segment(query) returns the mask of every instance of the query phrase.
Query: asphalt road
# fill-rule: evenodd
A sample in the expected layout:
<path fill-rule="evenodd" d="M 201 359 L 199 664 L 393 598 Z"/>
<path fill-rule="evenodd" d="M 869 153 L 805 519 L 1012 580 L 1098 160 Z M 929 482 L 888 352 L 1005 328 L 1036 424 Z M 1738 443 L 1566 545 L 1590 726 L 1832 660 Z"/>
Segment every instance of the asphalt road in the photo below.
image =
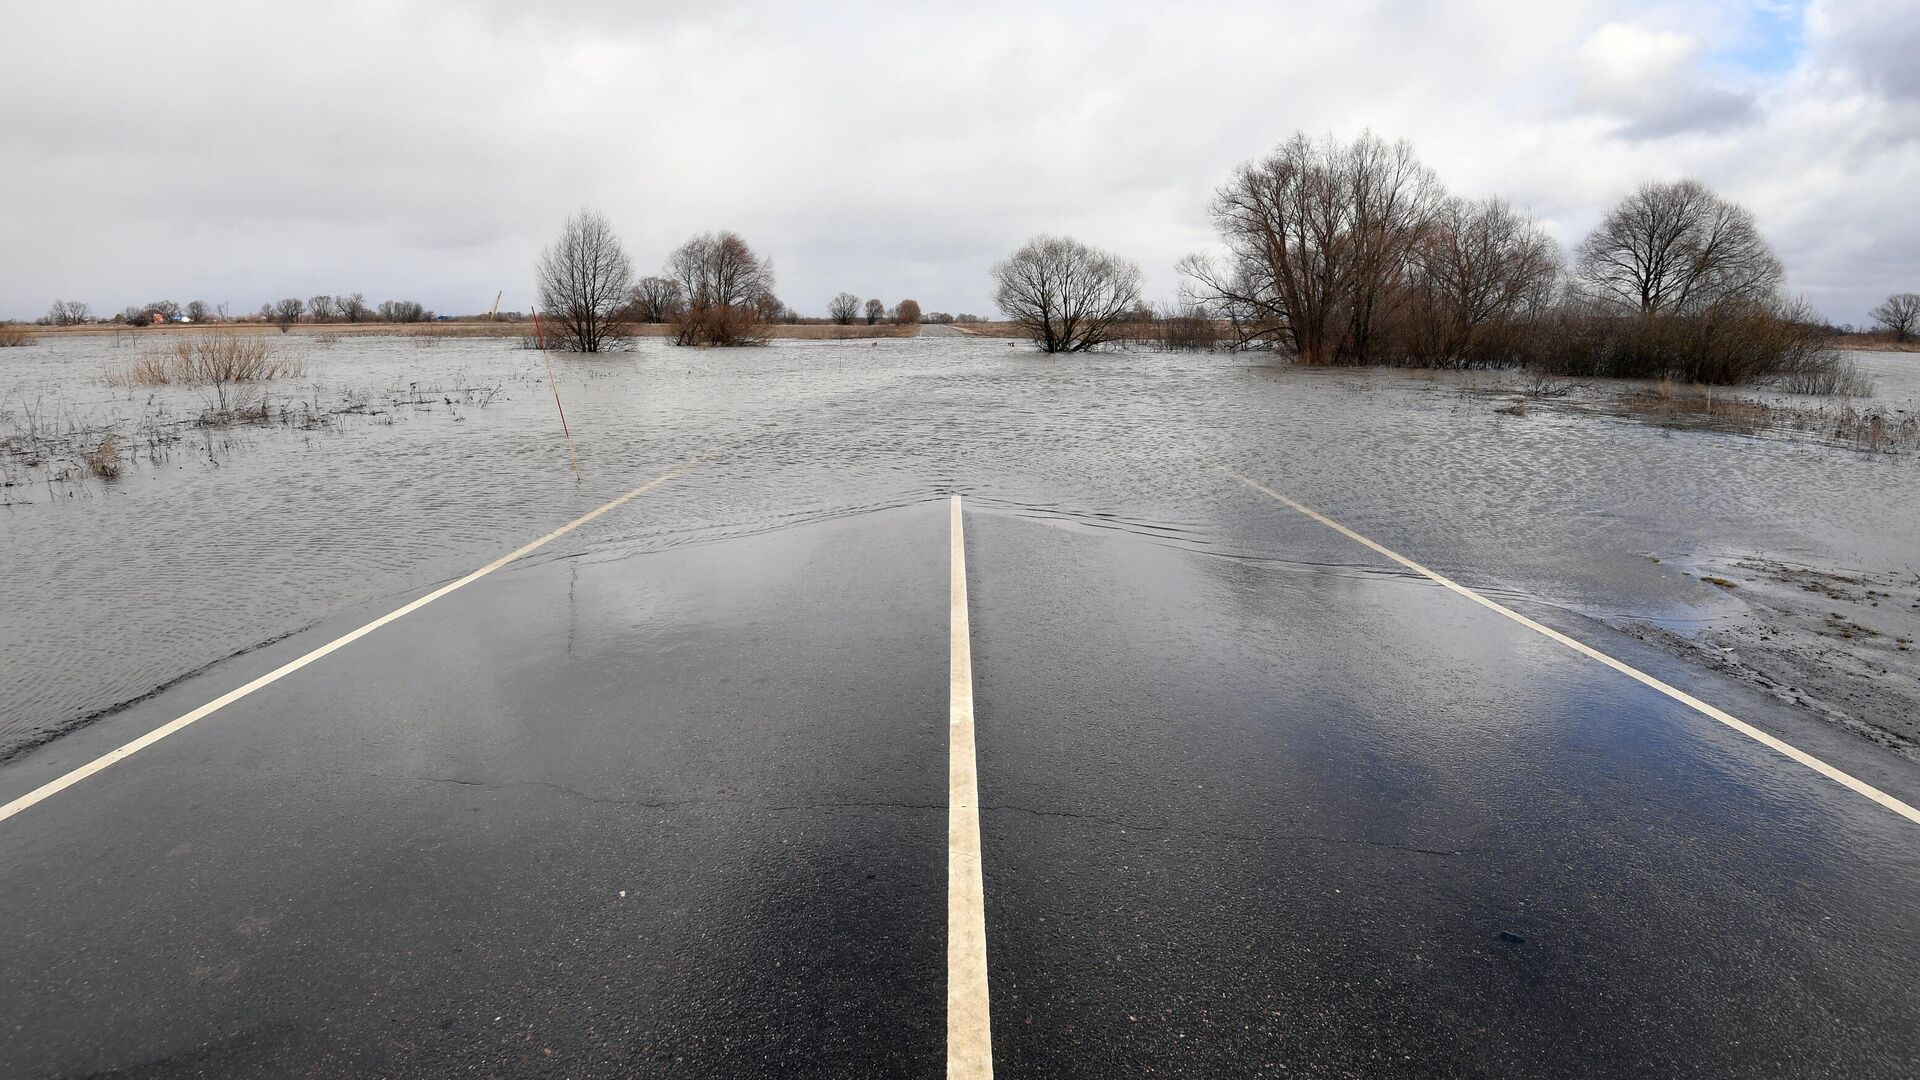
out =
<path fill-rule="evenodd" d="M 594 548 L 590 533 L 473 581 L 0 822 L 0 1076 L 940 1076 L 947 1067 L 949 504 L 944 499 L 642 555 Z M 965 511 L 992 1058 L 999 1076 L 1462 1075 L 1915 1076 L 1920 1064 L 1920 826 L 1654 690 L 1401 568 L 1274 501 L 1222 479 L 1220 531 L 1258 536 L 1283 558 L 1229 557 L 1140 532 L 973 499 Z M 12 800 L 385 612 L 350 614 L 204 672 L 0 770 L 0 801 Z M 1912 801 L 1913 771 L 1586 625 L 1561 627 Z"/>

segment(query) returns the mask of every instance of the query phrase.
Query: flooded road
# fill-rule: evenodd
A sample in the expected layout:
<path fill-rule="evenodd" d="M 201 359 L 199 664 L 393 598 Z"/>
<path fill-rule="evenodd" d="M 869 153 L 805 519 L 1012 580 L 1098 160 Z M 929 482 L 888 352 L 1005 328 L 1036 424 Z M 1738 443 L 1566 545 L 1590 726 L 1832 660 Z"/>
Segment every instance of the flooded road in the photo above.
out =
<path fill-rule="evenodd" d="M 315 392 L 386 403 L 325 430 L 244 429 L 231 446 L 134 465 L 119 480 L 23 484 L 1 509 L 2 801 L 14 798 L 680 465 L 674 479 L 0 825 L 0 908 L 16 914 L 1 986 L 0 1072 L 25 1074 L 430 1074 L 454 1067 L 551 1075 L 935 1075 L 942 1069 L 946 873 L 947 497 L 966 496 L 993 1058 L 1006 1075 L 1387 1074 L 1909 1074 L 1920 1065 L 1914 826 L 1769 750 L 1423 580 L 1237 481 L 1251 476 L 1397 551 L 1719 705 L 1911 803 L 1920 793 L 1912 761 L 1788 702 L 1612 630 L 1619 617 L 1685 629 L 1737 602 L 1693 567 L 1752 554 L 1897 576 L 1920 529 L 1920 469 L 1914 458 L 1553 412 L 1501 415 L 1475 378 L 1273 369 L 1243 355 L 1118 354 L 1054 361 L 1001 341 L 965 337 L 810 343 L 719 353 L 645 344 L 631 356 L 556 361 L 581 463 L 575 482 L 537 357 L 492 340 L 299 342 Z M 96 382 L 110 344 L 66 339 L 9 362 L 9 399 L 66 401 L 78 416 L 146 407 Z M 1913 393 L 1910 373 L 1883 371 L 1882 398 Z M 484 408 L 451 391 L 500 386 Z"/>
<path fill-rule="evenodd" d="M 691 352 L 648 340 L 633 355 L 555 361 L 581 456 L 581 479 L 571 473 L 538 356 L 499 339 L 340 338 L 272 337 L 283 353 L 306 361 L 307 375 L 274 385 L 280 399 L 365 405 L 324 430 L 243 426 L 204 431 L 129 465 L 118 481 L 44 482 L 39 471 L 11 467 L 1 513 L 0 758 L 8 757 L 199 668 L 345 610 L 451 578 L 683 459 L 720 450 L 700 484 L 667 494 L 599 540 L 598 555 L 618 556 L 909 504 L 950 491 L 1068 527 L 1123 529 L 1147 541 L 1263 558 L 1288 558 L 1258 536 L 1223 527 L 1209 483 L 1222 465 L 1270 480 L 1295 497 L 1471 585 L 1585 613 L 1687 630 L 1731 609 L 1734 599 L 1700 579 L 1722 563 L 1754 556 L 1920 583 L 1911 537 L 1920 534 L 1920 464 L 1914 455 L 1868 455 L 1800 441 L 1686 431 L 1539 410 L 1515 419 L 1466 389 L 1500 377 L 1272 369 L 1243 354 L 1120 354 L 1049 360 L 1005 341 L 961 337 L 781 343 L 761 350 Z M 97 425 L 166 407 L 191 416 L 201 396 L 187 388 L 110 389 L 100 377 L 144 346 L 76 336 L 9 352 L 0 368 L 0 411 L 50 427 Z M 1920 364 L 1900 354 L 1867 354 L 1885 401 L 1920 408 Z"/>

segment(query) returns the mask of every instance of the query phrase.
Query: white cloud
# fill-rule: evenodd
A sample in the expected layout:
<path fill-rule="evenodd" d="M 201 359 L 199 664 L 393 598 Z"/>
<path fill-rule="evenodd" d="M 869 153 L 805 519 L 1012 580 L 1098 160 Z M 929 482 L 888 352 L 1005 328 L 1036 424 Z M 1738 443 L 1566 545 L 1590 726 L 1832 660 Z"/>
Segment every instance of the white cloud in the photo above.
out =
<path fill-rule="evenodd" d="M 1578 49 L 1575 61 L 1580 74 L 1577 104 L 1617 122 L 1621 136 L 1632 139 L 1660 138 L 1688 132 L 1712 132 L 1752 120 L 1757 110 L 1753 95 L 1727 86 L 1707 74 L 1699 64 L 1705 46 L 1693 35 L 1614 21 L 1599 28 Z"/>

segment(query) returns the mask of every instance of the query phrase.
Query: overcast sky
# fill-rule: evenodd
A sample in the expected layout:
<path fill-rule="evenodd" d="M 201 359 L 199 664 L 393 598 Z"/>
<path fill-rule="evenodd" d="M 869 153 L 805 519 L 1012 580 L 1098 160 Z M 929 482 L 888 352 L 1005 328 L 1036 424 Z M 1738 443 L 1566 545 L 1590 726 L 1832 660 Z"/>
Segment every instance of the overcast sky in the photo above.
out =
<path fill-rule="evenodd" d="M 572 209 L 593 205 L 609 215 L 644 273 L 693 231 L 732 227 L 774 260 L 780 295 L 803 313 L 820 314 L 834 291 L 919 300 L 927 310 L 990 314 L 987 267 L 1033 232 L 1064 232 L 1139 261 L 1153 300 L 1176 296 L 1175 260 L 1211 242 L 1205 205 L 1228 170 L 1295 133 L 1406 137 L 1457 193 L 1504 196 L 1532 212 L 1570 249 L 1611 202 L 1643 180 L 1693 176 L 1751 207 L 1787 266 L 1790 286 L 1837 322 L 1860 322 L 1879 297 L 1920 285 L 1920 4 L 1913 0 L 1808 2 L 1471 2 L 798 4 L 597 2 L 65 3 L 9 4 L 0 88 L 0 316 L 37 317 L 55 297 L 88 301 L 98 314 L 165 297 L 256 309 L 263 300 L 325 292 L 416 299 L 443 313 L 529 307 L 533 259 Z"/>

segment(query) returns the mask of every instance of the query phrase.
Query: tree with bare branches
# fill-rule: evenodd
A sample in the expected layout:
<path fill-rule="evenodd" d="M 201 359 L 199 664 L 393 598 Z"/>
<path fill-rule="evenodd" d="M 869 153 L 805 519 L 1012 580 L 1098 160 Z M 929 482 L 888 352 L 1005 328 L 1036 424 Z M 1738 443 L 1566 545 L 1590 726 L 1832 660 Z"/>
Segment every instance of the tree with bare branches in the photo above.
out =
<path fill-rule="evenodd" d="M 851 325 L 860 313 L 861 299 L 848 292 L 840 292 L 828 303 L 828 314 L 834 323 L 840 325 Z"/>
<path fill-rule="evenodd" d="M 333 296 L 326 294 L 321 294 L 311 297 L 307 302 L 307 307 L 313 322 L 320 323 L 331 321 L 335 313 L 335 302 Z"/>
<path fill-rule="evenodd" d="M 1141 273 L 1134 263 L 1066 237 L 1042 235 L 1033 239 L 995 267 L 996 302 L 1008 318 L 1021 325 L 1037 345 L 1047 353 L 1084 351 L 1113 340 L 1139 301 Z"/>
<path fill-rule="evenodd" d="M 605 352 L 624 346 L 632 340 L 626 318 L 632 284 L 632 265 L 606 217 L 595 210 L 583 209 L 568 218 L 559 237 L 540 256 L 537 271 L 538 300 L 550 325 L 543 326 L 544 338 L 560 350 L 587 353 Z"/>
<path fill-rule="evenodd" d="M 641 279 L 632 291 L 630 305 L 634 318 L 639 322 L 655 324 L 670 322 L 684 310 L 686 303 L 684 292 L 678 282 L 665 276 L 650 276 Z"/>
<path fill-rule="evenodd" d="M 1645 184 L 1622 201 L 1582 242 L 1576 256 L 1577 281 L 1594 300 L 1621 310 L 1646 315 L 1689 315 L 1730 302 L 1769 302 L 1778 295 L 1784 270 L 1747 209 L 1722 198 L 1695 180 Z"/>
<path fill-rule="evenodd" d="M 300 319 L 305 307 L 304 302 L 297 298 L 286 298 L 272 306 L 272 320 L 280 329 L 284 333 Z"/>
<path fill-rule="evenodd" d="M 50 324 L 58 326 L 78 325 L 90 322 L 92 317 L 89 305 L 83 302 L 56 299 L 52 304 L 46 317 Z"/>
<path fill-rule="evenodd" d="M 1524 343 L 1521 332 L 1553 304 L 1563 264 L 1558 244 L 1528 216 L 1496 198 L 1477 202 L 1451 197 L 1440 206 L 1418 242 L 1412 286 L 1415 348 L 1425 362 L 1443 366 L 1517 362 Z"/>
<path fill-rule="evenodd" d="M 916 325 L 921 322 L 922 316 L 921 308 L 917 301 L 912 299 L 904 299 L 895 306 L 892 314 L 893 322 L 897 325 Z"/>
<path fill-rule="evenodd" d="M 887 310 L 884 302 L 875 298 L 866 301 L 864 310 L 865 322 L 869 325 L 875 325 L 882 319 L 886 317 Z"/>
<path fill-rule="evenodd" d="M 1330 139 L 1317 142 L 1299 133 L 1262 160 L 1242 165 L 1217 192 L 1210 212 L 1227 252 L 1224 261 L 1195 255 L 1180 264 L 1192 283 L 1193 298 L 1227 317 L 1242 344 L 1267 343 L 1290 347 L 1304 364 L 1367 363 L 1375 359 L 1412 269 L 1414 251 L 1444 193 L 1436 178 L 1405 141 L 1388 144 L 1368 132 L 1349 144 Z"/>
<path fill-rule="evenodd" d="M 766 301 L 774 294 L 774 279 L 771 264 L 759 257 L 741 237 L 729 231 L 702 234 L 687 241 L 668 258 L 666 274 L 680 285 L 688 303 L 676 322 L 676 343 L 726 346 L 764 343 L 769 336 L 766 326 Z"/>
<path fill-rule="evenodd" d="M 1907 292 L 1891 295 L 1870 313 L 1876 324 L 1892 335 L 1896 342 L 1904 343 L 1912 339 L 1920 330 L 1920 293 Z"/>

